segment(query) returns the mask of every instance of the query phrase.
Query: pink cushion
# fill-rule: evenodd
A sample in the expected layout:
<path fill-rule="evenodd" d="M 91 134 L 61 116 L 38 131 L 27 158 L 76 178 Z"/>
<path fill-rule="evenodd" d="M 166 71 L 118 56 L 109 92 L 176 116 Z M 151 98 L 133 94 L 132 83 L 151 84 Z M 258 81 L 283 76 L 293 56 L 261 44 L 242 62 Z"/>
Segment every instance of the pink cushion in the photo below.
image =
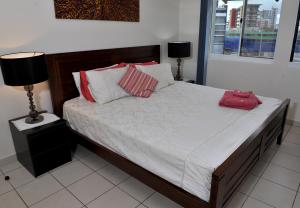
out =
<path fill-rule="evenodd" d="M 145 73 L 138 71 L 134 65 L 130 65 L 129 68 L 122 78 L 119 82 L 119 84 L 125 91 L 133 96 L 141 97 L 145 97 L 146 98 L 150 97 L 158 83 L 156 79 L 149 75 Z"/>

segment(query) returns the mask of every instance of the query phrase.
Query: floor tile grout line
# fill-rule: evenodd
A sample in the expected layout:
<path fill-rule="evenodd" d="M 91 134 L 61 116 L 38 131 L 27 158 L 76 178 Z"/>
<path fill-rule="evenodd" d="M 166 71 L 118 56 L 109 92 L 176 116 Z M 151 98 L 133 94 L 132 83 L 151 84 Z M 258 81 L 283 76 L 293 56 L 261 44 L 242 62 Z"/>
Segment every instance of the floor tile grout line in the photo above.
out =
<path fill-rule="evenodd" d="M 289 142 L 287 141 L 285 142 L 291 144 L 296 145 L 300 145 L 299 143 Z"/>
<path fill-rule="evenodd" d="M 246 194 L 242 194 L 246 196 L 246 198 L 242 204 L 240 208 L 243 208 L 245 204 L 249 197 L 249 196 L 246 195 Z M 228 206 L 228 208 L 229 208 L 229 207 Z"/>
<path fill-rule="evenodd" d="M 38 176 L 39 178 L 32 176 L 35 178 L 23 184 L 16 187 L 15 187 L 12 185 L 15 189 L 18 189 L 35 181 L 36 180 L 49 174 L 48 172 L 47 172 L 43 174 Z M 30 172 L 29 173 L 32 175 Z M 27 172 L 27 169 L 26 170 Z"/>
<path fill-rule="evenodd" d="M 46 173 L 40 176 L 42 177 L 48 175 L 55 179 L 63 188 L 62 188 L 42 199 L 36 202 L 29 206 L 28 204 L 29 207 L 30 207 L 46 199 L 59 192 L 65 189 L 68 191 L 69 191 L 63 184 L 58 181 L 54 175 L 52 175 L 52 174 L 50 171 Z M 19 188 L 29 184 L 28 182 L 27 184 L 25 184 L 17 188 Z M 85 205 L 80 201 L 80 200 L 79 200 L 81 204 Z M 20 193 L 17 190 L 15 191 L 18 193 Z M 95 172 L 92 173 L 88 175 L 91 175 Z M 86 176 L 83 178 L 87 177 L 89 176 Z M 82 178 L 78 180 L 84 179 Z M 22 199 L 22 200 L 24 199 L 20 196 Z M 31 183 L 34 181 L 29 182 Z M 60 166 L 59 170 L 61 168 Z M 27 203 L 25 203 L 26 204 L 27 206 Z"/>
<path fill-rule="evenodd" d="M 248 198 L 254 199 L 260 202 L 270 206 L 274 208 L 276 208 L 276 207 L 261 200 L 256 198 L 251 195 L 255 189 L 255 188 L 261 179 L 263 179 L 275 184 L 279 185 L 279 186 L 287 188 L 288 187 L 283 186 L 280 184 L 278 184 L 274 182 L 264 178 L 263 176 L 269 166 L 272 164 L 273 164 L 275 163 L 272 163 L 273 158 L 275 157 L 275 153 L 272 159 L 272 160 L 269 161 L 268 164 L 267 168 L 265 168 L 265 169 L 261 175 L 261 176 L 258 177 L 258 179 L 250 193 L 249 192 Z M 282 167 L 283 168 L 290 170 L 288 168 Z M 296 192 L 296 197 L 297 195 L 297 190 Z M 278 165 L 280 168 L 281 166 Z M 290 187 L 289 190 L 291 190 Z M 290 207 L 292 208 L 294 206 Z M 293 191 L 295 191 L 294 189 Z M 276 165 L 278 164 L 275 164 Z"/>
<path fill-rule="evenodd" d="M 263 201 L 252 196 L 249 196 L 248 198 L 258 201 L 264 204 L 274 208 L 278 208 L 276 206 L 269 204 Z"/>
<path fill-rule="evenodd" d="M 290 190 L 291 191 L 296 192 L 298 191 L 289 187 L 278 183 L 266 178 L 262 177 L 261 179 L 265 180 L 269 182 L 273 183 L 282 187 Z"/>
<path fill-rule="evenodd" d="M 82 179 L 91 175 L 95 172 L 96 172 L 102 169 L 103 168 L 105 168 L 107 165 L 95 171 L 95 170 L 92 169 L 86 165 L 81 161 L 77 160 L 76 159 L 75 162 L 78 161 L 82 164 L 88 168 L 92 171 L 93 171 L 92 173 L 79 179 L 72 183 L 72 184 L 68 185 L 69 186 L 75 183 Z M 73 163 L 74 161 L 72 161 L 64 165 L 59 167 L 54 171 L 53 170 L 43 174 L 38 177 L 40 177 L 47 176 L 45 175 L 49 174 L 53 177 L 55 176 L 52 173 L 62 168 L 66 165 Z M 14 187 L 12 183 L 10 183 L 13 188 L 18 189 L 33 182 L 38 178 L 35 178 L 33 179 L 28 182 L 26 182 L 26 183 L 16 187 Z M 18 168 L 10 171 L 8 172 L 12 172 L 17 170 L 21 168 L 24 168 L 26 171 L 27 169 L 21 166 L 21 167 Z M 2 173 L 4 173 L 4 175 L 8 175 L 6 174 L 1 170 Z M 0 195 L 2 195 L 1 193 Z"/>
<path fill-rule="evenodd" d="M 85 204 L 74 195 L 69 189 L 65 186 L 54 176 L 53 177 L 60 185 L 64 187 L 64 189 L 76 199 L 83 205 L 84 208 Z"/>
<path fill-rule="evenodd" d="M 263 174 L 264 174 L 267 168 L 265 168 L 265 169 L 261 175 L 262 176 L 257 177 L 259 179 L 255 182 L 255 186 L 254 184 L 253 187 L 249 193 L 250 194 L 247 193 L 243 193 L 246 195 L 249 197 L 250 197 L 252 193 L 255 189 L 255 188 L 260 180 L 261 180 Z M 268 163 L 267 167 L 269 167 L 270 163 Z M 247 178 L 251 173 L 246 176 Z"/>
<path fill-rule="evenodd" d="M 79 182 L 79 181 L 84 179 L 94 174 L 96 174 L 100 176 L 106 180 L 108 182 L 115 186 L 115 184 L 111 182 L 111 181 L 107 179 L 103 176 L 97 173 L 99 172 L 96 172 L 102 169 L 102 168 L 100 169 L 96 171 L 95 171 L 91 169 L 92 171 L 94 171 L 89 174 L 75 181 L 68 185 L 63 185 L 67 188 L 76 183 Z M 58 180 L 53 173 L 49 173 L 50 175 L 54 177 L 54 178 Z"/>
<path fill-rule="evenodd" d="M 64 164 L 49 171 L 47 172 L 51 173 L 61 169 L 67 166 L 68 165 L 69 165 L 77 161 L 79 160 L 75 160 L 74 162 L 73 158 L 72 161 L 70 161 Z"/>
<path fill-rule="evenodd" d="M 96 172 L 92 172 L 76 180 L 70 184 L 66 185 L 63 185 L 62 181 L 61 183 L 58 178 L 56 178 L 56 176 L 51 173 L 49 174 L 58 181 L 59 181 L 60 184 L 62 184 L 62 185 L 62 186 L 67 188 L 76 183 L 84 179 L 85 179 L 90 176 L 94 174 Z"/>
<path fill-rule="evenodd" d="M 147 197 L 146 198 L 146 199 L 141 202 L 141 201 L 137 199 L 125 190 L 124 190 L 118 186 L 123 183 L 124 183 L 132 178 L 134 178 L 134 179 L 139 181 L 141 183 L 150 188 L 150 187 L 145 184 L 137 179 L 133 177 L 129 176 L 127 179 L 117 185 L 117 187 L 125 193 L 132 197 L 134 199 L 138 201 L 139 202 L 144 203 L 145 201 L 146 200 L 152 196 L 152 195 L 156 193 L 156 192 L 155 190 L 151 188 L 151 189 L 155 191 L 152 193 Z"/>
<path fill-rule="evenodd" d="M 70 184 L 66 185 L 67 186 L 63 185 L 64 187 L 68 187 L 76 183 L 76 182 L 80 182 L 79 181 L 88 177 L 97 172 L 97 171 L 94 170 L 88 167 L 92 172 L 86 175 L 85 176 L 78 179 Z M 53 177 L 58 180 L 55 176 L 54 173 L 56 171 L 49 171 L 48 173 Z M 86 164 L 85 166 L 87 167 Z M 58 170 L 61 168 L 57 169 Z"/>
<path fill-rule="evenodd" d="M 117 187 L 116 185 L 104 177 L 105 176 L 99 175 L 98 171 L 108 166 L 111 163 L 109 163 L 101 168 L 97 170 L 94 170 L 89 167 L 81 161 L 80 160 L 78 157 L 77 160 L 78 161 L 90 169 L 94 171 L 90 174 L 78 180 L 71 184 L 66 187 L 62 184 L 62 186 L 64 186 L 75 198 L 81 202 L 84 206 L 85 207 L 89 204 L 96 200 L 102 196 L 106 193 L 110 191 L 116 187 Z M 113 185 L 114 186 L 103 193 L 99 196 L 92 200 L 86 204 L 84 203 L 75 196 L 74 195 L 73 193 L 69 191 L 68 187 L 69 187 L 73 184 L 74 184 L 79 181 L 84 179 L 93 174 L 95 173 L 100 176 L 104 178 L 107 181 Z M 54 175 L 53 177 L 58 181 L 58 180 Z"/>
<path fill-rule="evenodd" d="M 267 169 L 271 164 L 270 162 L 267 167 L 266 169 L 265 167 L 265 169 L 261 176 L 259 176 L 257 181 L 253 187 L 249 194 L 241 192 L 242 193 L 248 196 L 249 197 L 251 197 L 251 195 L 253 192 L 258 183 L 261 179 L 268 181 L 272 183 L 280 186 L 284 188 L 289 189 L 289 190 L 297 193 L 297 190 L 291 189 L 291 188 L 275 182 L 270 180 L 271 179 L 264 178 L 263 176 Z M 299 184 L 298 190 L 300 190 L 300 186 Z"/>
<path fill-rule="evenodd" d="M 300 157 L 295 156 L 285 152 L 281 152 L 279 149 L 277 152 L 269 163 L 280 167 L 283 168 L 284 168 L 291 171 L 298 173 L 300 173 L 300 171 L 298 171 L 285 167 L 280 164 L 279 164 L 272 162 L 274 158 L 277 153 L 286 154 L 290 156 L 296 157 L 297 159 L 300 158 Z"/>
<path fill-rule="evenodd" d="M 144 204 L 140 203 L 138 205 L 133 208 L 137 208 L 141 205 L 142 205 Z"/>
<path fill-rule="evenodd" d="M 35 202 L 28 207 L 31 207 L 39 203 L 40 202 L 45 200 L 49 198 L 59 192 L 65 189 L 63 186 L 62 188 L 61 188 L 53 193 L 52 193 L 49 195 L 43 198 L 36 202 Z"/>
<path fill-rule="evenodd" d="M 9 183 L 12 188 L 10 191 L 5 193 L 6 194 L 12 191 L 14 191 L 18 196 L 27 208 L 29 208 L 29 207 L 25 201 L 18 192 L 15 188 L 11 183 L 9 179 L 7 182 Z M 1 174 L 2 172 L 3 177 L 7 176 L 6 175 L 3 170 L 0 169 Z M 0 195 L 1 197 L 2 195 L 3 194 Z"/>
<path fill-rule="evenodd" d="M 297 197 L 298 194 L 297 191 L 293 201 L 291 208 L 293 208 L 295 204 Z"/>
<path fill-rule="evenodd" d="M 67 186 L 65 186 L 59 182 L 57 178 L 51 173 L 49 174 L 53 177 L 69 192 L 78 200 L 85 206 L 91 203 L 99 198 L 103 195 L 116 187 L 120 190 L 125 193 L 138 202 L 141 202 L 130 195 L 126 192 L 125 192 L 117 186 L 124 182 L 125 182 L 125 180 L 121 182 L 117 185 L 116 185 L 107 179 L 99 173 L 97 172 L 104 168 L 110 165 L 110 163 L 109 163 L 97 170 L 94 170 L 89 167 L 82 161 L 78 158 L 77 157 L 77 161 L 84 165 L 85 166 L 93 171 L 92 173 L 78 180 Z M 100 176 L 104 178 L 106 181 L 110 182 L 113 186 L 113 187 L 102 194 L 93 200 L 85 204 L 78 199 L 74 194 L 69 191 L 68 187 L 77 182 L 95 173 Z M 129 176 L 126 180 L 127 180 L 131 177 Z"/>
<path fill-rule="evenodd" d="M 22 197 L 20 193 L 15 189 L 13 187 L 13 189 L 15 192 L 23 202 L 25 205 L 25 206 L 29 208 L 30 207 Z"/>
<path fill-rule="evenodd" d="M 90 169 L 92 169 L 94 171 L 98 171 L 108 166 L 110 163 L 103 159 L 107 164 L 106 164 L 102 167 L 96 170 L 95 170 L 87 165 L 87 164 L 84 163 L 86 162 L 79 160 L 81 159 L 76 160 L 78 161 Z M 101 159 L 102 159 L 100 156 L 98 157 Z"/>
<path fill-rule="evenodd" d="M 143 200 L 142 204 L 149 199 L 155 194 L 159 192 L 154 191 L 151 195 L 150 195 L 144 200 Z"/>
<path fill-rule="evenodd" d="M 63 187 L 53 193 L 49 195 L 46 197 L 45 197 L 29 206 L 29 205 L 27 206 L 31 207 L 44 200 L 61 191 L 65 189 L 64 186 L 62 186 L 59 182 L 59 184 Z M 48 175 L 52 177 L 50 178 L 53 178 L 57 181 L 55 177 L 49 172 L 46 173 L 40 176 L 42 177 Z M 28 182 L 27 186 L 29 184 Z"/>
<path fill-rule="evenodd" d="M 9 173 L 17 170 L 21 168 L 25 168 L 21 165 L 20 167 L 7 171 L 6 172 L 2 171 L 4 175 L 5 174 L 9 174 Z"/>
<path fill-rule="evenodd" d="M 18 196 L 27 208 L 31 207 L 26 203 L 26 202 L 21 195 L 17 190 L 17 188 L 16 190 L 12 184 L 11 183 L 9 179 L 8 182 L 11 186 L 13 189 L 13 190 Z"/>
<path fill-rule="evenodd" d="M 111 188 L 108 190 L 106 192 L 111 190 L 116 187 L 118 186 L 114 184 L 110 181 L 104 177 L 98 174 L 97 171 L 94 171 L 94 172 L 82 178 L 67 186 L 62 185 L 69 191 L 70 191 L 69 189 L 71 185 L 72 185 L 82 180 L 83 180 L 88 177 L 94 174 L 97 174 L 98 175 L 108 182 L 113 185 L 112 188 Z M 95 200 L 99 197 L 101 196 L 99 196 L 97 197 L 86 204 L 84 203 L 78 199 L 79 201 L 85 205 L 86 205 Z M 53 177 L 56 179 L 54 175 Z M 102 196 L 105 192 L 102 194 L 101 194 Z M 74 195 L 73 192 L 72 195 Z M 75 197 L 77 198 L 76 195 Z"/>
<path fill-rule="evenodd" d="M 89 202 L 86 204 L 84 205 L 86 206 L 97 200 L 104 195 L 115 188 L 119 188 L 117 186 L 113 186 L 113 187 L 109 189 L 93 200 Z"/>
<path fill-rule="evenodd" d="M 142 205 L 146 207 L 146 208 L 150 208 L 150 207 L 142 203 Z"/>
<path fill-rule="evenodd" d="M 282 168 L 284 168 L 290 171 L 292 171 L 296 173 L 299 173 L 300 175 L 300 171 L 298 171 L 288 168 L 276 163 L 271 162 L 271 164 L 276 165 Z"/>
<path fill-rule="evenodd" d="M 5 192 L 1 194 L 0 193 L 0 198 L 3 194 L 4 195 L 14 190 L 14 188 L 8 180 L 8 183 L 12 189 L 10 189 L 10 190 Z M 0 168 L 0 176 L 5 177 L 5 175 L 4 175 L 2 170 Z"/>
<path fill-rule="evenodd" d="M 13 187 L 11 187 L 13 188 L 8 191 L 4 192 L 1 194 L 0 193 L 0 197 L 1 197 L 6 194 L 12 191 L 14 191 Z"/>
<path fill-rule="evenodd" d="M 288 152 L 282 151 L 279 149 L 278 152 L 287 154 L 291 156 L 296 157 L 300 159 L 300 155 L 293 154 Z M 299 144 L 299 146 L 300 146 L 300 145 Z"/>
<path fill-rule="evenodd" d="M 124 193 L 126 194 L 135 200 L 140 203 L 144 203 L 143 202 L 139 202 L 141 201 L 137 199 L 133 196 L 124 190 L 119 187 L 120 184 L 125 182 L 129 180 L 131 178 L 130 174 L 127 178 L 116 185 L 113 183 L 108 179 L 107 179 L 99 173 L 97 172 L 104 168 L 110 166 L 108 165 L 113 165 L 105 160 L 108 164 L 107 164 L 101 168 L 95 171 L 97 174 L 101 176 L 114 185 L 114 186 L 111 190 L 116 187 Z M 81 162 L 83 164 L 89 168 L 91 168 L 86 165 L 87 164 L 84 164 L 84 162 L 79 159 L 81 158 L 77 158 L 79 162 Z M 93 201 L 97 200 L 98 198 L 102 196 L 102 195 L 98 197 L 94 200 Z M 91 156 L 89 155 L 87 156 L 83 157 L 85 158 Z M 88 203 L 89 205 L 92 201 Z M 152 192 L 151 196 L 153 194 Z M 103 193 L 104 194 L 107 192 Z M 108 191 L 110 191 L 109 189 Z M 154 192 L 155 194 L 155 191 Z"/>
<path fill-rule="evenodd" d="M 128 177 L 127 177 L 123 180 L 116 184 L 106 177 L 99 172 L 101 169 L 100 169 L 97 171 L 95 172 L 100 176 L 104 178 L 111 183 L 116 186 L 117 186 L 125 181 L 126 181 L 132 176 L 128 175 Z"/>
<path fill-rule="evenodd" d="M 140 203 L 144 203 L 142 202 L 138 199 L 136 198 L 126 191 L 118 187 L 120 190 L 129 196 L 133 199 Z M 153 194 L 152 192 L 151 194 Z M 154 192 L 155 192 L 155 191 L 154 190 Z"/>

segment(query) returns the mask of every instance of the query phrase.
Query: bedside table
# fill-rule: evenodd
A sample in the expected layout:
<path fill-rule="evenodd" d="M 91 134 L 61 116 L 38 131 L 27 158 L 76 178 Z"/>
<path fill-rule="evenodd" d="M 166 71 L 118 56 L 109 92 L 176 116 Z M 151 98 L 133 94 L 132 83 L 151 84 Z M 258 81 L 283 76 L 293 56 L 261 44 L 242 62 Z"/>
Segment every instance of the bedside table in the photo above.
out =
<path fill-rule="evenodd" d="M 21 117 L 14 119 L 10 120 L 9 123 L 18 160 L 30 173 L 36 177 L 72 160 L 71 155 L 70 144 L 69 139 L 70 131 L 67 125 L 65 120 L 61 119 L 41 126 L 21 131 L 20 132 L 13 122 L 20 119 L 24 118 L 26 117 Z"/>

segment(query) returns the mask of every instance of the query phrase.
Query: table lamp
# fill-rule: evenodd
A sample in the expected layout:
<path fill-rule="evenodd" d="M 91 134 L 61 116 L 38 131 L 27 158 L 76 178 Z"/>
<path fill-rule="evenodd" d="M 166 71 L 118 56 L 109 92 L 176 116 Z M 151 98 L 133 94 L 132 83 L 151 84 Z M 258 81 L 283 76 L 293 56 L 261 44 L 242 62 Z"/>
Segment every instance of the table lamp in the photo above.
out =
<path fill-rule="evenodd" d="M 176 41 L 178 42 L 169 42 L 168 45 L 168 57 L 173 58 L 177 58 L 178 67 L 177 72 L 177 76 L 176 74 L 175 80 L 180 81 L 184 80 L 183 79 L 181 73 L 181 68 L 182 58 L 185 58 L 190 57 L 191 46 L 191 42 L 183 42 Z"/>
<path fill-rule="evenodd" d="M 45 54 L 38 52 L 26 52 L 22 53 L 17 53 L 4 55 L 0 56 L 0 64 L 2 72 L 4 83 L 9 86 L 24 86 L 24 88 L 27 92 L 27 95 L 29 99 L 29 106 L 30 110 L 28 118 L 24 121 L 29 124 L 39 123 L 39 122 L 43 121 L 43 117 L 36 111 L 36 106 L 34 105 L 33 94 L 33 85 L 47 80 L 48 78 L 47 68 L 45 60 Z"/>

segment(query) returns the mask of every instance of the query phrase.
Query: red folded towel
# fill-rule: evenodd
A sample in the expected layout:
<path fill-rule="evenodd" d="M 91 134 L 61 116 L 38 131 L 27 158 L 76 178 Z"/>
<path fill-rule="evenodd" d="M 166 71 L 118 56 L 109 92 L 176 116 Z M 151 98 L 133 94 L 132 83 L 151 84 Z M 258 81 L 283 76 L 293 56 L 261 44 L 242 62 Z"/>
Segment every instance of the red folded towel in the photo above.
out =
<path fill-rule="evenodd" d="M 234 90 L 233 93 L 233 95 L 238 97 L 245 98 L 249 98 L 251 94 L 254 94 L 250 91 L 246 92 L 243 92 L 239 90 Z"/>
<path fill-rule="evenodd" d="M 220 101 L 219 104 L 220 106 L 227 107 L 242 109 L 247 110 L 251 110 L 258 106 L 259 104 L 263 104 L 262 103 L 256 96 L 253 92 L 244 92 L 236 90 L 234 91 L 225 91 L 224 95 Z"/>

